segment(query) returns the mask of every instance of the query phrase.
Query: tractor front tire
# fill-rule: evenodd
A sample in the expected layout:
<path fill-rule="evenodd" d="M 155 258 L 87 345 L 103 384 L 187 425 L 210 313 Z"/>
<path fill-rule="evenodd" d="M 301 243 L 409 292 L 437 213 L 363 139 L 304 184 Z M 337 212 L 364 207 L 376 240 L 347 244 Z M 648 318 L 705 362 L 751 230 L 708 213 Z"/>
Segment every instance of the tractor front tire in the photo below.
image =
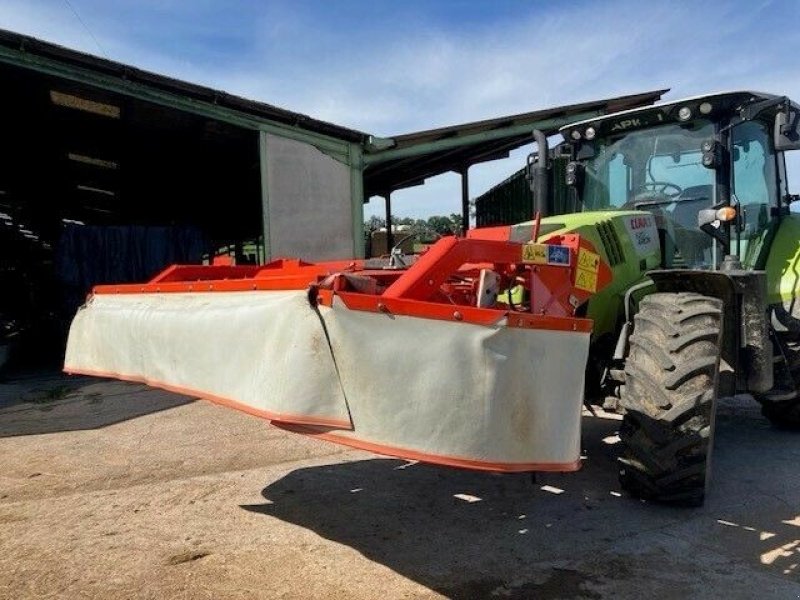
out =
<path fill-rule="evenodd" d="M 700 506 L 703 502 L 710 475 L 710 462 L 713 439 L 720 356 L 722 305 L 720 300 L 694 293 L 654 293 L 644 298 L 635 317 L 629 352 L 625 365 L 625 382 L 620 391 L 620 405 L 626 410 L 619 434 L 624 448 L 619 458 L 621 486 L 635 496 L 648 500 L 684 506 Z"/>

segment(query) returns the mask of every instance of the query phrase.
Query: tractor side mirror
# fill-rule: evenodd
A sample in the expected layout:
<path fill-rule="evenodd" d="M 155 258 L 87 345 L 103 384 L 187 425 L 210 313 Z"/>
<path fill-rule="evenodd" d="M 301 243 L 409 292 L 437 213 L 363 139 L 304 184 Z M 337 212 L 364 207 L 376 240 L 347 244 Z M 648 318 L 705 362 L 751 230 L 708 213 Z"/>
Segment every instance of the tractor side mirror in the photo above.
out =
<path fill-rule="evenodd" d="M 776 113 L 774 129 L 774 145 L 776 151 L 783 151 L 800 149 L 800 112 L 789 105 L 785 106 Z"/>
<path fill-rule="evenodd" d="M 717 209 L 713 208 L 708 209 L 703 209 L 698 212 L 698 220 L 697 218 L 698 227 L 702 229 L 704 225 L 705 226 L 711 225 L 716 228 L 719 228 L 720 222 L 717 216 Z"/>
<path fill-rule="evenodd" d="M 727 222 L 733 222 L 737 216 L 737 207 L 733 206 L 726 206 L 722 204 L 717 204 L 714 207 L 698 211 L 697 220 L 698 229 L 710 235 L 724 245 L 729 244 L 729 231 L 722 225 Z"/>

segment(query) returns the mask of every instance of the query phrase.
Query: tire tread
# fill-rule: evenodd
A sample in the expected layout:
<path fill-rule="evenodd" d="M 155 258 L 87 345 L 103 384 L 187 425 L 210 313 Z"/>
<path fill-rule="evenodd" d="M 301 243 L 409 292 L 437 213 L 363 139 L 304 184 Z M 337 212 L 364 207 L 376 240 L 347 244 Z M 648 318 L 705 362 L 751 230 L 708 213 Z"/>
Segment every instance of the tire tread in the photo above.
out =
<path fill-rule="evenodd" d="M 620 459 L 620 479 L 624 488 L 638 497 L 665 503 L 696 506 L 703 503 L 708 475 L 708 465 L 713 439 L 713 422 L 720 356 L 719 349 L 722 320 L 722 306 L 719 300 L 694 293 L 654 293 L 644 298 L 635 317 L 620 404 L 626 410 L 620 434 L 624 449 Z"/>

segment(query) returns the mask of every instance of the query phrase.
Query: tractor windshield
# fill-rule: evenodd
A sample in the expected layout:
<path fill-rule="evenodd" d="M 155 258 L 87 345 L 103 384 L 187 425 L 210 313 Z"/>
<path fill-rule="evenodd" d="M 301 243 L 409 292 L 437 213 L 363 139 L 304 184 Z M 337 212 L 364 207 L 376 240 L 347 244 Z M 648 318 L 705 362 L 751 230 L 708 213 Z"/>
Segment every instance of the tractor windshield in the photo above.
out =
<path fill-rule="evenodd" d="M 597 140 L 594 145 L 594 157 L 585 162 L 585 183 L 582 198 L 585 210 L 604 210 L 618 208 L 632 209 L 636 203 L 657 199 L 672 199 L 677 203 L 687 189 L 702 187 L 709 202 L 713 198 L 707 194 L 714 190 L 707 187 L 714 185 L 714 171 L 701 166 L 701 142 L 714 135 L 713 123 L 705 121 L 695 121 L 685 124 L 669 124 L 653 128 L 625 133 Z"/>
<path fill-rule="evenodd" d="M 669 233 L 670 242 L 674 250 L 674 258 L 670 262 L 696 268 L 709 267 L 713 263 L 712 250 L 712 238 L 697 228 L 698 211 L 715 203 L 715 171 L 701 166 L 701 143 L 714 135 L 714 124 L 708 121 L 699 120 L 685 123 L 672 123 L 596 139 L 593 143 L 593 156 L 585 161 L 585 179 L 581 196 L 585 210 L 641 209 L 653 212 Z"/>

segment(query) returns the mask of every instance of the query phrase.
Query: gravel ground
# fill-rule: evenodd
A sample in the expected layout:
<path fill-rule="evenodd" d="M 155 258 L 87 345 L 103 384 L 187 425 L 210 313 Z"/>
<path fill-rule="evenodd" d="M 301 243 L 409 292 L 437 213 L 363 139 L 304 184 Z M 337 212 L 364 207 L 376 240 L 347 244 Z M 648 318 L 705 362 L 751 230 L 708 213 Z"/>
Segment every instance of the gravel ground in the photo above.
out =
<path fill-rule="evenodd" d="M 527 475 L 493 475 L 426 466 L 349 450 L 271 428 L 266 422 L 224 408 L 137 385 L 91 379 L 42 376 L 0 384 L 0 598 L 482 598 L 726 598 L 800 598 L 800 435 L 771 430 L 748 398 L 725 399 L 719 412 L 714 487 L 704 509 L 673 509 L 632 500 L 619 492 L 614 464 L 618 420 L 611 415 L 584 418 L 585 463 L 579 474 L 541 474 L 535 484 Z"/>

